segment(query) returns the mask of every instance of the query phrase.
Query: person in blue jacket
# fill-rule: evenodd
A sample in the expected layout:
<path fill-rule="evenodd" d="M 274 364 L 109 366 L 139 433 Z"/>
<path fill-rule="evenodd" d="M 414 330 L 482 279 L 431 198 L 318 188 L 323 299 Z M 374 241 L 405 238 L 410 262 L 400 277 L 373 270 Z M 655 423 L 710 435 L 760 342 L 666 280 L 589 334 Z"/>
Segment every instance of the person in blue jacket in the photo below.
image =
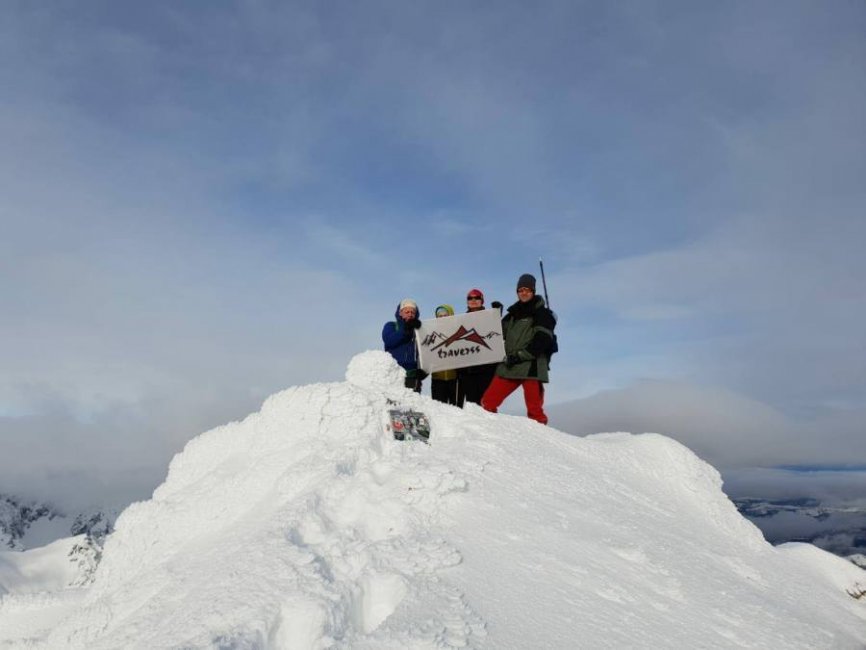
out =
<path fill-rule="evenodd" d="M 426 373 L 418 367 L 418 355 L 416 345 L 416 332 L 420 325 L 418 304 L 413 300 L 408 297 L 399 303 L 395 316 L 395 320 L 387 322 L 383 327 L 382 336 L 385 351 L 389 352 L 397 362 L 406 372 L 405 386 L 417 392 L 421 392 L 422 382 Z"/>

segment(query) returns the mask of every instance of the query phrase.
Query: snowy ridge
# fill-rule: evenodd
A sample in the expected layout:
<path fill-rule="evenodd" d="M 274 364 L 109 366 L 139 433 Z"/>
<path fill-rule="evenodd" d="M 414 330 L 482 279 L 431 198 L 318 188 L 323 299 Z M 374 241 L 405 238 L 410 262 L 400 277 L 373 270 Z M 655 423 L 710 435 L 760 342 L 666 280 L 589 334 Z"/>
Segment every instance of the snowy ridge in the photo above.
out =
<path fill-rule="evenodd" d="M 866 642 L 866 606 L 845 592 L 863 579 L 863 570 L 840 559 L 831 572 L 820 569 L 833 556 L 773 549 L 721 492 L 719 474 L 680 444 L 659 435 L 605 434 L 578 439 L 528 420 L 438 404 L 402 388 L 402 373 L 387 354 L 369 351 L 351 360 L 346 382 L 290 388 L 267 399 L 260 412 L 197 437 L 172 461 L 167 478 L 149 501 L 133 504 L 119 516 L 91 586 L 35 595 L 8 594 L 0 599 L 0 647 L 77 648 L 421 648 L 722 647 L 859 648 Z M 432 426 L 431 445 L 395 442 L 384 428 L 388 398 L 427 412 Z"/>
<path fill-rule="evenodd" d="M 0 594 L 11 593 L 38 593 L 42 591 L 54 591 L 87 583 L 96 566 L 94 558 L 95 554 L 85 535 L 82 535 L 55 541 L 45 546 L 25 552 L 0 552 Z"/>

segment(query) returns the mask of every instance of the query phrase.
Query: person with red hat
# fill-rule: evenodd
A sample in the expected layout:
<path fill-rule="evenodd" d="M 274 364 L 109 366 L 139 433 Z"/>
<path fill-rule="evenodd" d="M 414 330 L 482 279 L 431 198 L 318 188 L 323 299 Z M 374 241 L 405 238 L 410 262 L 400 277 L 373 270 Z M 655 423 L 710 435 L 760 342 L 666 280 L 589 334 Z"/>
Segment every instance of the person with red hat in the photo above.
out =
<path fill-rule="evenodd" d="M 458 370 L 458 381 L 457 404 L 462 407 L 465 401 L 471 402 L 480 405 L 482 396 L 491 382 L 498 364 L 494 363 L 462 368 Z M 483 291 L 474 287 L 467 292 L 467 313 L 485 309 Z M 491 306 L 502 308 L 501 303 L 495 302 Z"/>

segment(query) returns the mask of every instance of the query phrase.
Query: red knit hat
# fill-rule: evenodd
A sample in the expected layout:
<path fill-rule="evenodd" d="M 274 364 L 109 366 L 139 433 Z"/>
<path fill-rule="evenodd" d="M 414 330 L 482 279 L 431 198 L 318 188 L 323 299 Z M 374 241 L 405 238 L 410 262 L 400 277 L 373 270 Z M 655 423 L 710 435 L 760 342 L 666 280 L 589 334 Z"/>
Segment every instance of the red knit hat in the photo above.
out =
<path fill-rule="evenodd" d="M 474 288 L 470 290 L 469 290 L 467 294 L 467 298 L 472 297 L 477 297 L 481 298 L 482 302 L 484 301 L 484 295 L 483 293 L 480 289 Z"/>

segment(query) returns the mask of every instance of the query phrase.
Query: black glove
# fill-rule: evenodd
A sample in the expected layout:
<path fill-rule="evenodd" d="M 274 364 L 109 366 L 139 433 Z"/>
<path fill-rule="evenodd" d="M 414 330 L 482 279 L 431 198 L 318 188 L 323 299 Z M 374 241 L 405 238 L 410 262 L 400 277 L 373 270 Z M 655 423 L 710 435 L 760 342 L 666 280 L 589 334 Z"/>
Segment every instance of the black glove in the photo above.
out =
<path fill-rule="evenodd" d="M 410 330 L 413 330 L 421 327 L 421 321 L 416 318 L 405 322 L 406 328 Z"/>
<path fill-rule="evenodd" d="M 503 305 L 500 301 L 494 301 L 491 303 L 491 307 L 494 308 L 498 309 L 501 311 L 503 309 Z"/>
<path fill-rule="evenodd" d="M 510 368 L 517 364 L 521 362 L 519 355 L 515 354 L 511 354 L 506 357 L 505 364 L 507 368 Z"/>

